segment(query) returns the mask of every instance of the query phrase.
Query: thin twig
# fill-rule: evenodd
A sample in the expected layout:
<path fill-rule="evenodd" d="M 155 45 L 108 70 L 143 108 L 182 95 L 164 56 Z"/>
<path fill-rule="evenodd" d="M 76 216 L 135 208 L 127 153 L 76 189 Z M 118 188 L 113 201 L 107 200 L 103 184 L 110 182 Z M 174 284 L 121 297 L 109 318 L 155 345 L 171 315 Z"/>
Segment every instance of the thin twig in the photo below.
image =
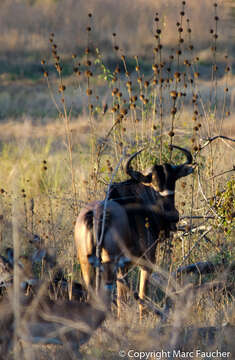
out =
<path fill-rule="evenodd" d="M 212 177 L 211 177 L 206 180 L 209 180 L 213 178 L 221 176 L 227 173 L 229 173 L 235 171 L 235 165 L 233 165 L 232 169 L 224 171 L 224 172 L 217 174 Z"/>
<path fill-rule="evenodd" d="M 206 141 L 200 148 L 200 150 L 204 149 L 205 147 L 213 141 L 217 139 L 222 139 L 230 141 L 235 142 L 235 139 L 225 136 L 221 135 L 217 135 L 217 136 L 206 138 L 202 138 L 202 140 L 206 140 Z"/>
<path fill-rule="evenodd" d="M 194 244 L 191 248 L 187 255 L 185 255 L 182 261 L 179 266 L 183 266 L 182 265 L 187 259 L 191 254 L 193 249 L 196 247 L 203 237 L 209 233 L 211 231 L 212 227 L 209 228 L 209 229 L 204 232 L 203 233 L 199 238 Z"/>
<path fill-rule="evenodd" d="M 111 186 L 113 182 L 114 177 L 115 177 L 122 162 L 126 155 L 126 148 L 123 149 L 123 154 L 117 165 L 112 174 L 112 176 L 109 183 L 104 202 L 103 213 L 102 221 L 101 234 L 99 239 L 96 239 L 96 255 L 97 259 L 100 259 L 100 251 L 101 245 L 103 241 L 105 226 L 105 221 L 107 205 L 108 200 Z M 99 286 L 100 271 L 100 267 L 98 266 L 96 269 L 96 292 L 98 292 Z M 97 233 L 97 228 L 95 228 L 95 237 Z M 96 215 L 95 218 L 97 218 Z"/>

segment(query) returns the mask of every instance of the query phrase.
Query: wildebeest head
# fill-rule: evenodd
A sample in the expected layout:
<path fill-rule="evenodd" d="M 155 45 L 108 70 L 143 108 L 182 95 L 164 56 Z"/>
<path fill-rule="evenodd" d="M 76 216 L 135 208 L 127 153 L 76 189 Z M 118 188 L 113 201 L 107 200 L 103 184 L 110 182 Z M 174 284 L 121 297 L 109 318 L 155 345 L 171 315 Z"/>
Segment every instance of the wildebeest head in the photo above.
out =
<path fill-rule="evenodd" d="M 188 175 L 193 172 L 192 161 L 192 157 L 191 153 L 187 150 L 178 146 L 172 145 L 171 144 L 171 148 L 175 148 L 181 151 L 186 155 L 187 159 L 185 163 L 178 165 L 174 165 L 166 163 L 162 165 L 155 164 L 152 169 L 152 170 L 149 174 L 145 175 L 138 171 L 134 170 L 131 166 L 131 162 L 139 153 L 143 151 L 143 149 L 131 155 L 127 161 L 125 170 L 128 175 L 135 181 L 147 184 L 151 184 L 154 188 L 159 190 L 160 195 L 165 196 L 174 194 L 176 181 L 180 178 Z"/>

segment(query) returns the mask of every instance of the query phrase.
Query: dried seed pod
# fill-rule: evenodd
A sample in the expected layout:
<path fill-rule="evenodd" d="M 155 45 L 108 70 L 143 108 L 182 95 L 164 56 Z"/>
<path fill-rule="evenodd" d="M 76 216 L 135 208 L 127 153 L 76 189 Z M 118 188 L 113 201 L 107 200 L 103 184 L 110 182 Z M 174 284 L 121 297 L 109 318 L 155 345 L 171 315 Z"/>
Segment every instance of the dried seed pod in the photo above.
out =
<path fill-rule="evenodd" d="M 176 107 L 172 107 L 171 110 L 171 114 L 174 115 L 176 114 L 177 110 L 177 108 Z"/>
<path fill-rule="evenodd" d="M 59 88 L 59 92 L 64 92 L 66 90 L 66 86 L 65 85 L 61 85 Z"/>
<path fill-rule="evenodd" d="M 93 95 L 92 94 L 92 89 L 88 88 L 86 91 L 87 96 Z"/>
<path fill-rule="evenodd" d="M 175 100 L 177 97 L 177 91 L 171 91 L 170 94 L 171 97 Z"/>

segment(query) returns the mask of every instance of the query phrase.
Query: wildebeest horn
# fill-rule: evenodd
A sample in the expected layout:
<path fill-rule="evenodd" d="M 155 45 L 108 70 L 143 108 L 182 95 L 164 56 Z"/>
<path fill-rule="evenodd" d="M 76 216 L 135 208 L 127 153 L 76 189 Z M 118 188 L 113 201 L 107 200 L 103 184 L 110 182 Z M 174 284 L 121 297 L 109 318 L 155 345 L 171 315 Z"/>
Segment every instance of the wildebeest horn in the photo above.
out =
<path fill-rule="evenodd" d="M 190 151 L 187 150 L 187 149 L 179 147 L 180 146 L 173 145 L 169 145 L 170 150 L 171 149 L 175 148 L 181 151 L 186 155 L 187 159 L 187 161 L 182 165 L 192 164 L 193 159 L 191 154 Z"/>
<path fill-rule="evenodd" d="M 141 173 L 141 172 L 133 170 L 133 169 L 131 166 L 131 162 L 136 156 L 142 152 L 145 148 L 142 148 L 142 149 L 136 152 L 129 157 L 127 161 L 125 166 L 125 170 L 126 174 L 130 176 L 133 180 L 140 182 L 150 183 L 151 181 L 151 174 L 150 174 L 146 176 Z"/>

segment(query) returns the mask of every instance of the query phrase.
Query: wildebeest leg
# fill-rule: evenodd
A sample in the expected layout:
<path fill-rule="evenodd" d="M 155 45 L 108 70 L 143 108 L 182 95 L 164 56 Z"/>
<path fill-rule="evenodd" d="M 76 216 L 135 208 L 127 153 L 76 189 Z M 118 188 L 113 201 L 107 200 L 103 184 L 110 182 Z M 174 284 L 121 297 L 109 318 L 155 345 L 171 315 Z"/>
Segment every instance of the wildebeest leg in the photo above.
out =
<path fill-rule="evenodd" d="M 127 291 L 126 287 L 121 281 L 117 281 L 117 316 L 119 320 L 121 316 L 121 308 L 122 302 L 125 298 L 125 301 L 127 296 Z M 119 269 L 118 272 L 117 278 L 122 279 L 124 275 L 124 273 L 123 269 Z"/>
<path fill-rule="evenodd" d="M 140 299 L 144 299 L 145 294 L 146 290 L 146 284 L 149 277 L 149 271 L 148 271 L 145 269 L 141 269 L 140 271 L 140 275 L 139 292 L 139 297 Z M 142 320 L 143 312 L 143 305 L 141 304 L 139 304 L 140 320 L 140 321 Z"/>
<path fill-rule="evenodd" d="M 85 285 L 88 291 L 88 296 L 89 298 L 89 294 L 92 290 L 91 278 L 92 274 L 91 275 L 92 267 L 89 262 L 88 258 L 86 259 L 80 260 L 80 264 L 82 276 L 85 283 Z"/>

